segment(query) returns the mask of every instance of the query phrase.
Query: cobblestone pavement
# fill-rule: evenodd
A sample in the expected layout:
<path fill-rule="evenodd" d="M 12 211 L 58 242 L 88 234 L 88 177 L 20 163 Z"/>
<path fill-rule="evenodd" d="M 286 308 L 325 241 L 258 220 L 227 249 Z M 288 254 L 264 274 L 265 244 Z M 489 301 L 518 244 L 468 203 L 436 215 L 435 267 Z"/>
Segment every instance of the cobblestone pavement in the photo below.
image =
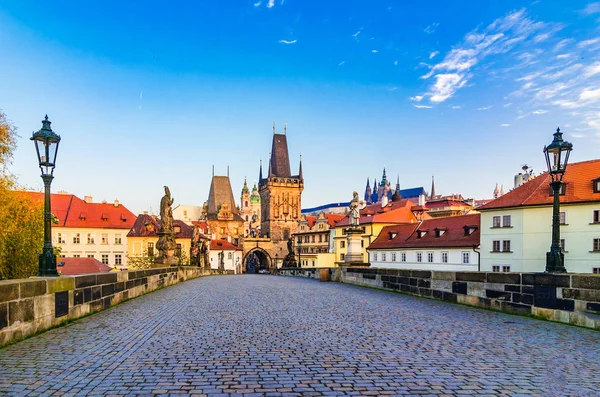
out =
<path fill-rule="evenodd" d="M 0 395 L 138 395 L 161 394 L 288 396 L 369 395 L 430 395 L 443 396 L 600 395 L 600 332 L 391 293 L 336 283 L 322 283 L 312 280 L 261 275 L 207 277 L 186 282 L 158 291 L 0 350 Z"/>

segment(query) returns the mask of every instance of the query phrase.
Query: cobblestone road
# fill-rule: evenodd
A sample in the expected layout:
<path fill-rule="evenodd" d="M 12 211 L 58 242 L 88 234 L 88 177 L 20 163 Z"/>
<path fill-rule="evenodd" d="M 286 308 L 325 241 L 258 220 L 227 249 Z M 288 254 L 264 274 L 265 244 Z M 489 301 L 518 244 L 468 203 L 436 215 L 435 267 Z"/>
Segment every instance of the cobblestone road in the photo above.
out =
<path fill-rule="evenodd" d="M 201 278 L 161 290 L 0 350 L 0 395 L 128 395 L 169 394 L 294 396 L 347 395 L 512 395 L 600 395 L 600 332 L 589 330 L 336 283 L 262 275 Z"/>

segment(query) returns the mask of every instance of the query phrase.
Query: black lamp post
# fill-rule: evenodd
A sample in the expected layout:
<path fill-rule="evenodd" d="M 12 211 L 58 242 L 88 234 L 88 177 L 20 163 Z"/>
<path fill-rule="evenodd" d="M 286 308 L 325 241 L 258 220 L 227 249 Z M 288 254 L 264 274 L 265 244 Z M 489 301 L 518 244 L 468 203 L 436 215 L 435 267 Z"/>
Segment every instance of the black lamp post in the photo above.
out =
<path fill-rule="evenodd" d="M 302 266 L 301 256 L 302 250 L 302 240 L 303 236 L 301 235 L 300 234 L 298 241 L 298 263 L 297 265 L 300 269 Z"/>
<path fill-rule="evenodd" d="M 563 141 L 561 132 L 558 127 L 551 144 L 544 147 L 544 152 L 546 159 L 548 171 L 552 179 L 550 184 L 553 194 L 552 238 L 551 248 L 546 257 L 546 272 L 566 273 L 566 269 L 564 265 L 564 254 L 561 249 L 560 244 L 560 192 L 563 184 L 562 180 L 568 163 L 568 159 L 573 146 L 570 142 Z"/>
<path fill-rule="evenodd" d="M 41 130 L 34 132 L 31 138 L 35 145 L 42 177 L 45 186 L 44 207 L 44 239 L 43 252 L 39 256 L 39 267 L 38 276 L 58 276 L 56 265 L 56 256 L 53 251 L 52 243 L 51 226 L 52 217 L 51 210 L 51 192 L 50 188 L 53 178 L 53 174 L 60 140 L 60 136 L 53 132 L 51 128 L 51 123 L 46 115 L 42 122 L 43 126 Z"/>

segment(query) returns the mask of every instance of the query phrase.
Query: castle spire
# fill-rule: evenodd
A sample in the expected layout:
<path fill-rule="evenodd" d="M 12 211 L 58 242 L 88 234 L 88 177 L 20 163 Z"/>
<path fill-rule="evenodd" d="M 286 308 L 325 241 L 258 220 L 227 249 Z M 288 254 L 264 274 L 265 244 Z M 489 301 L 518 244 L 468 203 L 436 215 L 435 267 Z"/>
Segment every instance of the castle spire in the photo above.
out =
<path fill-rule="evenodd" d="M 435 192 L 434 177 L 432 174 L 432 184 L 430 196 L 430 199 L 434 199 L 436 195 Z"/>
<path fill-rule="evenodd" d="M 366 188 L 365 189 L 364 200 L 367 204 L 371 204 L 371 200 L 372 192 L 370 185 L 370 180 L 371 179 L 367 178 Z"/>
<path fill-rule="evenodd" d="M 263 178 L 262 175 L 262 159 L 260 159 L 259 174 L 259 182 L 260 184 Z"/>
<path fill-rule="evenodd" d="M 302 162 L 302 154 L 300 154 L 300 158 L 299 171 L 299 179 L 301 179 L 302 181 L 303 177 Z"/>

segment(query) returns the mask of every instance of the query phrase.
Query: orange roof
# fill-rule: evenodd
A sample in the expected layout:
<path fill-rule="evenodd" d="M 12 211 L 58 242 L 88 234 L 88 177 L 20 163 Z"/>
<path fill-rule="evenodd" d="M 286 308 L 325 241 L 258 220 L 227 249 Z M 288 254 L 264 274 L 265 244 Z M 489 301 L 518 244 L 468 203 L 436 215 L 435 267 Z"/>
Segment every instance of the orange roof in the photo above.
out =
<path fill-rule="evenodd" d="M 210 245 L 210 250 L 223 251 L 229 251 L 233 250 L 238 251 L 242 251 L 242 248 L 239 247 L 231 243 L 226 240 L 211 240 Z"/>
<path fill-rule="evenodd" d="M 405 199 L 395 202 L 391 202 L 386 206 L 382 208 L 380 203 L 374 204 L 367 206 L 360 211 L 360 217 L 359 224 L 388 223 L 409 223 L 418 221 L 416 217 L 410 209 L 415 205 L 411 200 Z M 336 227 L 343 226 L 349 226 L 349 216 L 343 216 L 345 217 L 335 224 Z"/>
<path fill-rule="evenodd" d="M 72 275 L 87 274 L 108 272 L 112 269 L 94 258 L 89 258 L 57 258 L 57 269 L 60 274 L 65 275 Z"/>
<path fill-rule="evenodd" d="M 368 249 L 418 248 L 435 248 L 468 247 L 478 246 L 480 243 L 480 233 L 479 229 L 480 221 L 480 214 L 471 214 L 469 215 L 435 218 L 425 220 L 419 224 L 404 224 L 388 226 L 384 227 L 378 236 Z M 465 233 L 465 227 L 474 229 L 472 233 Z M 436 237 L 436 230 L 444 231 L 439 237 Z M 419 237 L 418 231 L 427 231 Z"/>
<path fill-rule="evenodd" d="M 134 214 L 121 204 L 105 203 L 88 203 L 71 194 L 51 194 L 51 203 L 52 213 L 58 220 L 58 226 L 63 227 L 96 228 L 129 229 L 133 226 L 136 218 Z M 24 192 L 35 200 L 44 202 L 44 193 L 38 192 Z"/>
<path fill-rule="evenodd" d="M 593 185 L 593 181 L 600 179 L 600 159 L 569 164 L 562 180 L 566 185 L 565 194 L 560 196 L 560 202 L 564 204 L 569 203 L 596 202 L 600 201 L 600 192 L 594 192 Z M 484 210 L 525 206 L 548 205 L 552 205 L 553 201 L 550 188 L 551 176 L 546 172 L 501 196 L 476 209 L 486 211 Z"/>

